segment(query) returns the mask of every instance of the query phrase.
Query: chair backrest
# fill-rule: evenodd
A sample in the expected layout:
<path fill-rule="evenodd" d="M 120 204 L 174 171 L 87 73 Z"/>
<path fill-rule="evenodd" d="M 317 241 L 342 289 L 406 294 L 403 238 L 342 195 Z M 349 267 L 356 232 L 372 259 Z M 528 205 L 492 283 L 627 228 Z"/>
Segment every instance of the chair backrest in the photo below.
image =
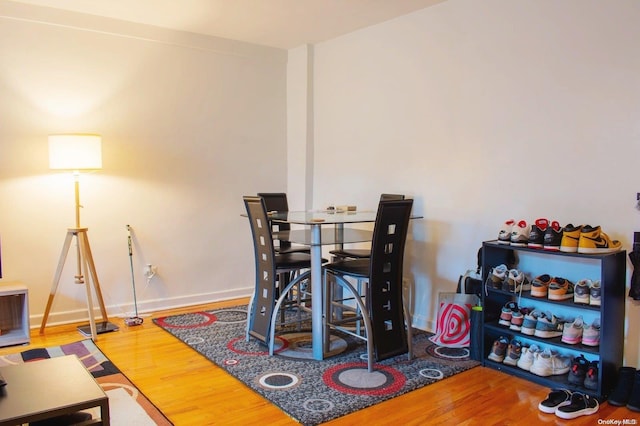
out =
<path fill-rule="evenodd" d="M 265 205 L 268 211 L 278 211 L 285 212 L 289 210 L 287 197 L 287 193 L 258 193 L 257 195 L 261 197 L 265 200 Z"/>
<path fill-rule="evenodd" d="M 267 212 L 273 211 L 284 212 L 288 212 L 289 210 L 287 197 L 287 193 L 258 193 L 257 195 L 263 198 L 266 206 Z M 279 231 L 289 231 L 292 226 L 288 223 L 272 223 L 272 231 L 276 232 Z M 278 239 L 279 243 L 279 249 L 283 250 L 291 247 L 291 243 L 288 240 Z"/>
<path fill-rule="evenodd" d="M 402 353 L 406 353 L 408 349 L 407 336 L 405 330 L 402 296 L 403 264 L 405 246 L 413 200 L 402 200 L 380 201 L 374 226 L 371 250 L 369 279 L 370 285 L 370 312 L 374 334 L 374 344 L 377 360 L 385 359 Z"/>
<path fill-rule="evenodd" d="M 244 196 L 243 198 L 249 221 L 253 239 L 255 263 L 255 286 L 248 326 L 249 334 L 264 342 L 268 340 L 271 317 L 275 299 L 276 268 L 274 247 L 271 227 L 263 197 L 255 196 Z"/>
<path fill-rule="evenodd" d="M 404 194 L 390 194 L 383 193 L 380 197 L 380 201 L 402 200 L 406 199 Z"/>
<path fill-rule="evenodd" d="M 287 197 L 287 193 L 258 193 L 257 195 L 263 198 L 266 206 L 267 212 L 273 211 L 284 212 L 288 212 L 289 210 Z M 290 230 L 290 224 L 286 223 L 279 223 L 274 225 L 276 231 L 286 231 Z"/>

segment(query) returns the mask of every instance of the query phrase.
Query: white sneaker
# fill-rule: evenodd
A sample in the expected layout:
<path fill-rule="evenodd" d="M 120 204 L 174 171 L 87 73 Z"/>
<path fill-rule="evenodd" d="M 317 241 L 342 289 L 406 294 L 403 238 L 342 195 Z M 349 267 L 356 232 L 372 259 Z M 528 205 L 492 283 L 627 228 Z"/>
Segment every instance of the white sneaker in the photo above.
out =
<path fill-rule="evenodd" d="M 530 372 L 539 376 L 562 375 L 569 372 L 571 365 L 570 358 L 561 356 L 547 348 L 536 356 L 531 367 Z"/>
<path fill-rule="evenodd" d="M 514 224 L 511 235 L 510 244 L 513 246 L 526 247 L 529 239 L 530 229 L 525 220 L 521 220 L 516 224 Z"/>
<path fill-rule="evenodd" d="M 542 351 L 540 349 L 537 345 L 533 344 L 528 347 L 523 347 L 522 350 L 521 355 L 517 362 L 518 367 L 524 370 L 529 371 L 533 363 L 536 356 Z"/>
<path fill-rule="evenodd" d="M 515 222 L 513 219 L 505 221 L 500 230 L 498 236 L 497 242 L 500 244 L 505 244 L 507 245 L 511 243 L 511 239 L 512 229 Z"/>

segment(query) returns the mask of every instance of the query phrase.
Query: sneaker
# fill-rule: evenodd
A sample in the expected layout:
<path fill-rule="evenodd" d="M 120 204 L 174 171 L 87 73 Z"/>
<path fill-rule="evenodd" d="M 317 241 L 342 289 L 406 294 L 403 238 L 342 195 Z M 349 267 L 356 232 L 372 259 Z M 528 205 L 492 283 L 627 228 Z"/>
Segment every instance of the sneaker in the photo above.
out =
<path fill-rule="evenodd" d="M 537 323 L 539 318 L 544 316 L 544 314 L 537 310 L 528 313 L 524 315 L 523 322 L 521 326 L 521 333 L 528 335 L 534 335 Z"/>
<path fill-rule="evenodd" d="M 526 247 L 529 239 L 530 230 L 525 220 L 520 220 L 518 223 L 513 225 L 511 236 L 510 245 L 520 247 Z"/>
<path fill-rule="evenodd" d="M 543 240 L 543 249 L 551 251 L 559 251 L 560 249 L 563 234 L 562 229 L 557 221 L 552 221 L 547 229 L 546 229 Z"/>
<path fill-rule="evenodd" d="M 574 303 L 579 304 L 586 304 L 586 305 L 590 304 L 590 288 L 593 284 L 591 280 L 587 279 L 582 279 L 575 284 L 574 291 Z"/>
<path fill-rule="evenodd" d="M 588 366 L 583 385 L 586 389 L 597 390 L 598 386 L 598 375 L 599 367 L 597 361 L 592 361 Z"/>
<path fill-rule="evenodd" d="M 548 300 L 559 300 L 574 299 L 574 284 L 570 281 L 566 279 L 559 277 L 554 277 L 550 283 L 548 289 Z"/>
<path fill-rule="evenodd" d="M 550 275 L 546 274 L 537 277 L 532 281 L 531 288 L 531 296 L 538 297 L 547 298 L 549 284 L 550 284 L 552 279 Z"/>
<path fill-rule="evenodd" d="M 582 225 L 575 226 L 570 223 L 563 228 L 560 249 L 561 252 L 576 253 L 578 250 L 579 240 L 581 235 Z"/>
<path fill-rule="evenodd" d="M 556 409 L 562 406 L 569 405 L 571 401 L 572 392 L 566 389 L 554 389 L 547 395 L 546 399 L 539 403 L 538 407 L 540 411 L 551 414 L 555 413 Z"/>
<path fill-rule="evenodd" d="M 506 292 L 509 291 L 509 284 L 508 279 L 509 281 L 509 275 L 511 270 L 508 270 L 505 275 L 505 278 L 501 285 L 501 290 Z"/>
<path fill-rule="evenodd" d="M 585 415 L 591 415 L 597 413 L 599 409 L 599 405 L 598 400 L 588 395 L 578 392 L 572 394 L 570 403 L 559 407 L 555 410 L 555 415 L 563 419 L 573 419 Z"/>
<path fill-rule="evenodd" d="M 587 254 L 602 254 L 615 252 L 621 250 L 622 246 L 621 242 L 617 240 L 611 240 L 606 233 L 602 232 L 600 226 L 592 227 L 587 225 L 582 228 L 579 240 L 578 253 Z"/>
<path fill-rule="evenodd" d="M 584 325 L 582 316 L 578 316 L 573 322 L 564 324 L 563 329 L 561 341 L 568 344 L 577 344 L 582 341 L 583 329 Z"/>
<path fill-rule="evenodd" d="M 494 341 L 493 346 L 491 352 L 487 358 L 491 360 L 497 362 L 503 362 L 509 342 L 506 337 L 501 336 L 500 338 Z"/>
<path fill-rule="evenodd" d="M 595 319 L 591 325 L 585 325 L 583 328 L 582 340 L 582 344 L 588 346 L 599 346 L 600 334 L 600 319 Z"/>
<path fill-rule="evenodd" d="M 530 369 L 530 372 L 539 376 L 545 377 L 553 375 L 561 375 L 565 374 L 570 370 L 571 364 L 569 358 L 561 356 L 555 352 L 549 349 L 545 349 L 535 357 Z"/>
<path fill-rule="evenodd" d="M 518 306 L 515 302 L 511 301 L 505 304 L 501 311 L 498 323 L 505 326 L 510 327 L 511 323 L 513 312 L 518 311 Z"/>
<path fill-rule="evenodd" d="M 531 227 L 529 234 L 527 246 L 531 248 L 536 248 L 541 249 L 544 245 L 544 236 L 547 229 L 549 225 L 549 221 L 543 218 L 539 218 L 535 222 Z"/>
<path fill-rule="evenodd" d="M 528 308 L 521 308 L 520 310 L 512 312 L 512 314 L 509 328 L 512 330 L 517 331 L 521 331 L 522 325 L 524 321 L 524 315 L 530 311 L 530 309 Z"/>
<path fill-rule="evenodd" d="M 504 359 L 503 363 L 508 365 L 515 366 L 517 365 L 517 362 L 521 356 L 522 350 L 522 344 L 518 340 L 512 339 L 507 348 L 506 355 Z"/>
<path fill-rule="evenodd" d="M 537 345 L 533 344 L 528 347 L 523 347 L 522 350 L 521 355 L 517 362 L 518 367 L 524 370 L 529 371 L 533 363 L 535 358 L 541 351 L 541 350 Z"/>
<path fill-rule="evenodd" d="M 523 291 L 531 291 L 531 285 L 529 280 L 524 273 L 515 269 L 510 269 L 508 275 L 506 282 L 508 291 L 513 293 L 517 293 Z"/>
<path fill-rule="evenodd" d="M 572 384 L 581 386 L 583 385 L 590 362 L 582 355 L 578 356 L 580 357 L 575 357 L 572 362 L 571 368 L 568 374 L 568 382 Z"/>
<path fill-rule="evenodd" d="M 595 306 L 600 306 L 601 304 L 601 285 L 600 280 L 595 280 L 590 287 L 589 294 L 590 297 L 589 304 Z"/>
<path fill-rule="evenodd" d="M 507 244 L 507 245 L 511 243 L 511 239 L 512 229 L 515 222 L 513 219 L 505 221 L 500 230 L 498 236 L 497 242 L 500 244 Z"/>
<path fill-rule="evenodd" d="M 535 330 L 534 335 L 541 338 L 549 338 L 558 337 L 563 334 L 563 322 L 561 321 L 555 316 L 549 312 L 545 312 L 544 316 L 540 316 L 537 321 Z"/>
<path fill-rule="evenodd" d="M 552 355 L 553 366 L 552 364 L 552 375 L 564 375 L 568 373 L 571 367 L 571 358 L 563 356 L 556 354 L 555 359 Z"/>
<path fill-rule="evenodd" d="M 489 277 L 491 281 L 492 288 L 497 289 L 502 289 L 502 285 L 505 280 L 507 276 L 508 269 L 504 263 L 493 268 Z"/>

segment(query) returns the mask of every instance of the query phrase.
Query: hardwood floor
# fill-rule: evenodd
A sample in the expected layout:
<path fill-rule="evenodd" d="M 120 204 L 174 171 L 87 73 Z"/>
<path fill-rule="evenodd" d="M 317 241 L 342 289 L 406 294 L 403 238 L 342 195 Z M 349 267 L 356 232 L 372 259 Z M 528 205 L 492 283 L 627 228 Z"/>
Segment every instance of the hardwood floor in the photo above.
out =
<path fill-rule="evenodd" d="M 152 317 L 233 306 L 248 301 L 235 300 L 155 313 L 151 318 L 146 316 L 143 326 L 126 327 L 120 319 L 109 318 L 121 328 L 116 332 L 99 335 L 96 344 L 176 426 L 185 426 L 253 424 L 290 425 L 298 424 L 275 406 L 242 384 L 209 361 L 152 323 Z M 473 425 L 507 425 L 562 424 L 581 425 L 618 424 L 640 421 L 640 413 L 633 412 L 624 407 L 614 407 L 604 402 L 597 414 L 572 420 L 562 420 L 551 414 L 541 413 L 536 406 L 546 396 L 550 389 L 486 368 L 478 367 L 442 381 L 327 423 L 328 425 L 383 424 L 421 425 L 430 424 Z M 76 330 L 76 325 L 49 326 L 41 337 L 36 328 L 32 330 L 31 345 L 0 348 L 0 355 L 22 351 L 29 348 L 53 346 L 77 341 L 83 338 Z"/>

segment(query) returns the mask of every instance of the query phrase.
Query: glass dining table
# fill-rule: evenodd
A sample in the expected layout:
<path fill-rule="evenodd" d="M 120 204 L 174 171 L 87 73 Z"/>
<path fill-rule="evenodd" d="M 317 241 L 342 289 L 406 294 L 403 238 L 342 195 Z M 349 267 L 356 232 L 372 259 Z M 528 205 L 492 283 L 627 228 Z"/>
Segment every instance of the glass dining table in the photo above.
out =
<path fill-rule="evenodd" d="M 294 225 L 303 225 L 305 229 L 297 229 L 275 233 L 274 237 L 310 247 L 311 259 L 310 275 L 311 279 L 312 325 L 312 355 L 315 360 L 324 360 L 323 339 L 323 302 L 322 265 L 322 245 L 333 245 L 340 249 L 343 244 L 366 242 L 372 240 L 373 231 L 353 228 L 344 226 L 362 223 L 375 223 L 377 211 L 347 211 L 343 212 L 321 211 L 290 211 L 288 212 L 270 212 L 269 217 L 272 223 L 288 223 Z M 412 219 L 419 217 L 412 215 Z"/>

